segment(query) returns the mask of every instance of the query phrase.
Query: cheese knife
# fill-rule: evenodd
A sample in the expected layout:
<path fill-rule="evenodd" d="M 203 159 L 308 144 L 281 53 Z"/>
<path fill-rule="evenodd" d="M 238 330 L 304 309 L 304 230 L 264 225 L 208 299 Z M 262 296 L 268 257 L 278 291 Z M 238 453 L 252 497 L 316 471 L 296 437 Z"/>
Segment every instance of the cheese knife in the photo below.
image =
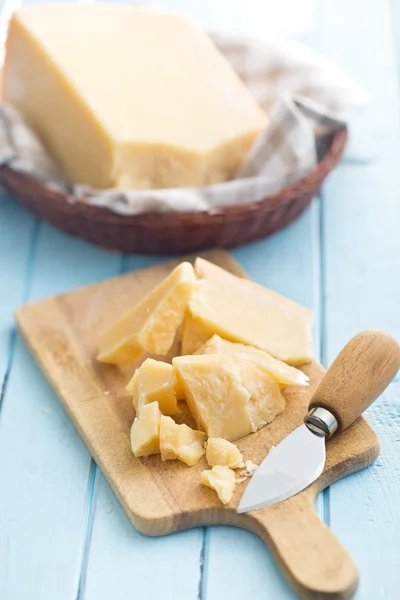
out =
<path fill-rule="evenodd" d="M 314 394 L 309 405 L 309 411 L 303 423 L 271 450 L 249 482 L 241 499 L 237 512 L 242 513 L 273 505 L 296 494 L 310 485 L 322 474 L 325 465 L 326 451 L 326 443 L 333 435 L 337 435 L 348 427 L 375 401 L 394 378 L 400 367 L 400 346 L 394 338 L 385 332 L 373 330 L 367 330 L 356 335 L 342 350 L 325 375 Z"/>

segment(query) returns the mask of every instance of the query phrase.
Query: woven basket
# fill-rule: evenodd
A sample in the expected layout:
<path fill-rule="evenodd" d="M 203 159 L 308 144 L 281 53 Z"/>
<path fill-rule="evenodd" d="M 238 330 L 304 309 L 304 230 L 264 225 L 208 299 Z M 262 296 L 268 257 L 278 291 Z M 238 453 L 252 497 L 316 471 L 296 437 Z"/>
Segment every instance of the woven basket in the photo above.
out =
<path fill-rule="evenodd" d="M 301 179 L 280 191 L 262 200 L 247 204 L 223 207 L 216 213 L 198 212 L 176 212 L 130 216 L 118 215 L 106 209 L 88 205 L 71 196 L 48 189 L 40 183 L 5 166 L 0 167 L 0 182 L 27 209 L 67 233 L 82 238 L 106 248 L 129 253 L 170 254 L 194 252 L 211 247 L 229 248 L 268 236 L 291 223 L 308 205 L 319 190 L 325 178 L 341 159 L 347 140 L 347 129 L 343 128 L 332 135 L 319 150 L 319 163 L 314 169 Z"/>

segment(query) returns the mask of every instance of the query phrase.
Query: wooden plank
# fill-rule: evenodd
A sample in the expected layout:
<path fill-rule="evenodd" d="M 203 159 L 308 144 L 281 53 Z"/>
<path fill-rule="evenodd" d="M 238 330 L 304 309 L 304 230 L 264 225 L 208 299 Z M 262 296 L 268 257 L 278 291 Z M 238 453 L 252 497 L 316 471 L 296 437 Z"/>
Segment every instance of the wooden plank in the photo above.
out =
<path fill-rule="evenodd" d="M 393 137 L 399 123 L 398 98 L 398 80 L 396 76 L 396 60 L 390 0 L 354 0 L 349 4 L 344 0 L 330 1 L 319 0 L 319 9 L 320 33 L 317 47 L 340 66 L 370 93 L 371 103 L 351 124 L 350 144 L 346 154 L 347 159 L 353 162 L 366 163 L 378 160 L 388 138 Z"/>
<path fill-rule="evenodd" d="M 200 574 L 200 558 L 202 539 L 201 530 L 177 533 L 171 536 L 155 538 L 143 536 L 133 528 L 122 508 L 105 480 L 101 477 L 95 515 L 83 597 L 87 600 L 97 600 L 109 598 L 116 600 L 125 600 L 129 598 L 154 598 L 163 597 L 169 600 L 193 600 L 198 597 Z"/>
<path fill-rule="evenodd" d="M 393 21 L 389 1 L 326 2 L 325 18 L 327 25 L 323 31 L 327 52 L 352 72 L 372 93 L 376 103 L 363 115 L 364 123 L 354 130 L 353 137 L 358 148 L 365 147 L 371 162 L 343 165 L 331 178 L 324 191 L 323 214 L 326 316 L 326 360 L 330 362 L 345 339 L 364 327 L 374 327 L 386 329 L 400 339 L 399 307 L 400 303 L 400 284 L 397 276 L 400 241 L 398 233 L 399 209 L 398 195 L 399 181 L 398 158 L 400 151 L 398 119 L 398 84 L 392 31 Z M 355 558 L 360 570 L 360 587 L 357 599 L 397 598 L 400 593 L 398 539 L 399 524 L 398 499 L 400 494 L 398 426 L 399 383 L 394 383 L 367 415 L 381 439 L 381 456 L 371 468 L 332 487 L 330 491 L 330 525 Z"/>
<path fill-rule="evenodd" d="M 25 281 L 29 274 L 31 265 L 29 259 L 30 253 L 34 251 L 37 234 L 37 225 L 35 219 L 16 204 L 5 192 L 1 190 L 0 195 L 0 284 L 1 291 L 0 296 L 0 386 L 2 386 L 7 372 L 10 368 L 15 344 L 15 331 L 13 317 L 15 306 L 23 302 L 26 295 Z"/>
<path fill-rule="evenodd" d="M 0 498 L 0 513 L 6 516 L 0 529 L 0 598 L 29 598 L 33 600 L 49 600 L 56 597 L 62 600 L 74 600 L 76 596 L 81 567 L 81 559 L 84 548 L 93 474 L 90 464 L 90 457 L 68 419 L 22 342 L 18 339 L 13 363 L 4 399 L 0 427 L 0 478 L 2 482 Z M 32 281 L 26 294 L 31 299 L 78 286 L 115 273 L 120 261 L 119 256 L 109 254 L 71 238 L 65 236 L 44 225 L 37 243 L 36 259 L 32 265 Z M 20 238 L 24 216 L 18 221 L 5 213 L 4 226 L 16 241 Z M 10 273 L 9 290 L 14 293 L 12 287 L 15 275 L 8 266 L 3 272 Z"/>

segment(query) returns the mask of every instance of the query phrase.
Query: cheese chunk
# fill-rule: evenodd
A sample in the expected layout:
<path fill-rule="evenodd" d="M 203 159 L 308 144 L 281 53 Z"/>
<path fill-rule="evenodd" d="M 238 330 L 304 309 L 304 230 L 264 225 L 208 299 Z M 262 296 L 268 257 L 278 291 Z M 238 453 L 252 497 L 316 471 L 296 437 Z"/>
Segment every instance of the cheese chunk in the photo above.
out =
<path fill-rule="evenodd" d="M 279 295 L 252 282 L 235 276 L 203 259 L 197 258 L 195 265 L 195 272 L 199 280 L 189 304 L 189 309 L 193 317 L 202 322 L 206 328 L 230 341 L 251 345 L 268 352 L 274 357 L 293 365 L 309 362 L 312 358 L 312 312 Z"/>
<path fill-rule="evenodd" d="M 170 364 L 148 358 L 135 373 L 126 388 L 128 392 L 133 393 L 133 404 L 137 414 L 139 414 L 144 406 L 153 402 L 157 402 L 163 415 L 171 415 L 177 412 L 178 405 L 177 402 L 176 389 L 177 381 L 174 367 Z"/>
<path fill-rule="evenodd" d="M 302 371 L 290 366 L 283 362 L 274 358 L 266 352 L 250 346 L 238 343 L 234 343 L 223 339 L 217 335 L 215 335 L 199 349 L 195 354 L 217 354 L 238 355 L 242 358 L 251 362 L 267 373 L 278 383 L 282 386 L 289 385 L 307 386 L 309 378 Z"/>
<path fill-rule="evenodd" d="M 160 428 L 160 444 L 161 456 L 163 460 L 169 460 L 178 459 L 190 466 L 196 464 L 205 453 L 205 446 L 206 436 L 203 432 L 194 430 L 184 424 L 176 424 L 171 417 L 162 416 Z"/>
<path fill-rule="evenodd" d="M 161 414 L 157 401 L 144 406 L 138 417 L 135 420 L 131 429 L 131 445 L 133 453 L 136 457 L 140 457 L 158 453 L 160 452 L 160 424 Z"/>
<path fill-rule="evenodd" d="M 140 302 L 113 325 L 101 338 L 98 360 L 105 363 L 128 364 L 143 356 L 145 352 L 165 356 L 173 344 L 176 332 L 183 320 L 186 308 L 196 282 L 192 264 L 184 262 L 179 265 L 157 286 Z"/>
<path fill-rule="evenodd" d="M 219 500 L 224 504 L 229 503 L 232 498 L 236 483 L 235 472 L 226 466 L 215 466 L 210 470 L 204 470 L 201 474 L 201 483 L 217 492 Z"/>
<path fill-rule="evenodd" d="M 184 356 L 173 359 L 189 408 L 198 426 L 206 431 L 208 437 L 220 437 L 231 441 L 256 431 L 274 419 L 284 408 L 285 402 L 278 385 L 269 375 L 250 362 L 234 356 L 218 355 L 200 355 L 196 356 Z"/>
<path fill-rule="evenodd" d="M 206 451 L 206 457 L 207 461 L 210 466 L 225 466 L 233 469 L 242 468 L 245 466 L 242 455 L 236 446 L 230 442 L 222 438 L 209 438 L 207 442 Z"/>
<path fill-rule="evenodd" d="M 181 352 L 182 355 L 192 354 L 207 342 L 212 336 L 214 332 L 212 329 L 206 327 L 202 321 L 193 317 L 189 311 L 187 311 L 184 320 L 182 329 Z"/>
<path fill-rule="evenodd" d="M 15 106 L 39 135 L 71 180 L 88 184 L 98 188 L 160 188 L 182 186 L 199 186 L 224 181 L 233 177 L 257 136 L 267 123 L 266 116 L 232 68 L 208 37 L 182 16 L 131 6 L 99 4 L 61 4 L 25 6 L 17 10 L 11 21 L 7 43 L 4 86 L 4 99 Z"/>

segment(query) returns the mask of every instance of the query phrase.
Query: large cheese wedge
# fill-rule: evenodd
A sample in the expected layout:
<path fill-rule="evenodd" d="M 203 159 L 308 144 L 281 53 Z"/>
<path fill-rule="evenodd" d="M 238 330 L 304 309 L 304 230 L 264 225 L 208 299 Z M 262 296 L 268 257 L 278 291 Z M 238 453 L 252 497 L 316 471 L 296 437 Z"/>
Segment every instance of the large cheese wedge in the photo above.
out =
<path fill-rule="evenodd" d="M 189 309 L 196 322 L 201 322 L 207 330 L 217 334 L 226 339 L 254 346 L 266 351 L 276 358 L 293 365 L 309 362 L 312 358 L 312 312 L 285 298 L 250 281 L 234 276 L 223 269 L 203 259 L 197 258 L 195 265 L 195 272 L 199 282 L 189 304 Z"/>
<path fill-rule="evenodd" d="M 300 370 L 272 357 L 271 355 L 264 351 L 244 344 L 230 342 L 221 338 L 215 334 L 211 339 L 204 344 L 195 354 L 217 354 L 238 355 L 242 358 L 251 362 L 269 374 L 278 383 L 282 386 L 290 385 L 307 386 L 309 377 Z"/>
<path fill-rule="evenodd" d="M 204 470 L 201 474 L 201 483 L 206 486 L 216 491 L 219 499 L 223 504 L 227 504 L 232 498 L 236 483 L 235 472 L 226 466 L 215 466 L 210 470 Z"/>
<path fill-rule="evenodd" d="M 153 402 L 158 402 L 160 410 L 164 415 L 171 415 L 177 412 L 178 407 L 176 391 L 177 380 L 174 367 L 170 364 L 148 358 L 143 363 L 140 368 L 136 370 L 134 375 L 126 387 L 127 391 L 133 395 L 133 404 L 137 414 L 141 413 L 142 407 Z"/>
<path fill-rule="evenodd" d="M 173 364 L 176 369 L 190 410 L 199 427 L 205 431 L 209 437 L 220 437 L 229 440 L 234 440 L 256 431 L 271 421 L 284 409 L 285 403 L 278 384 L 264 371 L 250 362 L 234 356 L 218 355 L 199 355 L 173 358 Z"/>
<path fill-rule="evenodd" d="M 136 457 L 146 456 L 160 452 L 160 427 L 161 413 L 157 402 L 145 405 L 140 414 L 135 420 L 131 429 L 131 447 L 133 452 Z"/>
<path fill-rule="evenodd" d="M 126 5 L 61 3 L 26 6 L 17 10 L 10 24 L 5 67 L 4 99 L 15 106 L 39 135 L 70 178 L 100 188 L 153 188 L 206 185 L 231 179 L 244 159 L 255 138 L 266 125 L 266 117 L 230 65 L 207 36 L 182 16 Z"/>
<path fill-rule="evenodd" d="M 196 464 L 205 453 L 205 445 L 206 437 L 203 432 L 194 430 L 185 424 L 176 424 L 171 417 L 166 416 L 162 416 L 160 424 L 160 446 L 161 456 L 163 460 L 171 460 L 178 459 L 190 466 Z"/>
<path fill-rule="evenodd" d="M 192 265 L 184 261 L 179 265 L 156 287 L 140 302 L 129 311 L 101 336 L 98 360 L 105 363 L 128 364 L 138 359 L 146 352 L 153 354 L 165 356 L 172 345 L 178 328 L 183 320 L 187 305 L 196 281 Z"/>

